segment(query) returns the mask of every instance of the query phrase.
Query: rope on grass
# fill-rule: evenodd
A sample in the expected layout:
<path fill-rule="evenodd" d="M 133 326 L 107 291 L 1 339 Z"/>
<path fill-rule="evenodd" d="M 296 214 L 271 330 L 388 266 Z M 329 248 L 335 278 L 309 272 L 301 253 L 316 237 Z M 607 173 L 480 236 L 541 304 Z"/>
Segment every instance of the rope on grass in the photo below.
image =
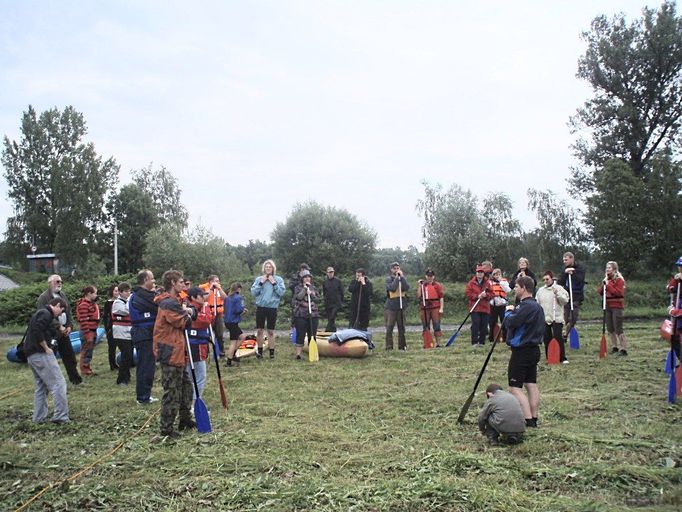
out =
<path fill-rule="evenodd" d="M 71 482 L 80 476 L 93 468 L 107 458 L 111 456 L 124 446 L 126 442 L 140 434 L 160 411 L 159 409 L 150 415 L 143 425 L 129 437 L 122 441 L 107 453 L 103 455 L 81 470 L 53 484 L 49 484 L 15 510 L 15 512 L 21 512 L 26 509 L 29 505 L 52 488 L 58 487 L 67 482 Z"/>
<path fill-rule="evenodd" d="M 2 400 L 10 397 L 17 394 L 21 391 L 22 391 L 21 389 L 17 389 L 13 391 L 12 391 L 9 393 L 2 396 L 0 396 L 0 400 Z"/>

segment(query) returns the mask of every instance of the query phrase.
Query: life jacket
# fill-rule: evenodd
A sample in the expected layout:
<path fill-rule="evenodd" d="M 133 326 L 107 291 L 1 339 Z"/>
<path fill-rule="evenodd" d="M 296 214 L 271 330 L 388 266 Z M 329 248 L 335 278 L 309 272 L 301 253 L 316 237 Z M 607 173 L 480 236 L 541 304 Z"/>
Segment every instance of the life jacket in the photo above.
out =
<path fill-rule="evenodd" d="M 132 293 L 128 302 L 129 306 L 129 317 L 132 325 L 136 327 L 153 327 L 154 325 L 157 314 L 157 307 L 154 303 L 146 301 L 140 297 L 136 297 L 136 293 Z M 138 310 L 136 306 L 136 300 L 137 302 L 137 306 L 141 306 L 143 310 Z"/>
<path fill-rule="evenodd" d="M 112 310 L 111 318 L 112 320 L 112 325 L 126 327 L 130 327 L 132 324 L 130 314 L 126 315 L 122 315 L 114 314 Z M 120 298 L 116 300 L 121 300 Z"/>
<path fill-rule="evenodd" d="M 507 294 L 503 289 L 501 286 L 500 282 L 492 280 L 490 280 L 491 288 L 492 293 L 497 297 L 506 298 Z"/>
<path fill-rule="evenodd" d="M 219 293 L 216 293 L 216 290 L 211 290 L 210 283 L 205 283 L 199 286 L 199 287 L 208 292 L 209 294 L 206 299 L 206 301 L 209 305 L 213 314 L 214 318 L 216 318 L 223 315 L 224 309 L 223 299 Z"/>
<path fill-rule="evenodd" d="M 433 283 L 424 283 L 422 287 L 423 299 L 422 306 L 427 308 L 427 309 L 431 309 L 436 307 L 440 307 L 440 298 L 439 289 L 434 281 Z M 424 301 L 426 305 L 424 306 Z"/>

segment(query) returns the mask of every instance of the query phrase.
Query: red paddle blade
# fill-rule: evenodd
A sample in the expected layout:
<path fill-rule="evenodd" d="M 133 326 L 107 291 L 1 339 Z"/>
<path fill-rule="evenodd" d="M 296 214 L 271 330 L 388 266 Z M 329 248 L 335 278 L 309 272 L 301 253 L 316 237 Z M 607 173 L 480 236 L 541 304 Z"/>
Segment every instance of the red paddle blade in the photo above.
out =
<path fill-rule="evenodd" d="M 601 338 L 600 348 L 599 357 L 601 359 L 605 358 L 607 353 L 607 344 L 605 335 L 603 334 Z"/>
<path fill-rule="evenodd" d="M 499 323 L 496 323 L 494 327 L 493 328 L 493 339 L 497 339 L 498 336 L 500 331 L 501 327 Z"/>
<path fill-rule="evenodd" d="M 679 365 L 675 371 L 676 379 L 676 387 L 677 385 L 676 396 L 679 396 L 678 397 L 682 396 L 682 365 Z"/>
<path fill-rule="evenodd" d="M 221 398 L 221 402 L 224 409 L 227 410 L 228 408 L 228 402 L 222 379 L 219 379 L 219 386 Z"/>
<path fill-rule="evenodd" d="M 423 348 L 425 349 L 429 349 L 433 347 L 433 338 L 430 330 L 426 330 L 428 331 L 423 331 Z"/>
<path fill-rule="evenodd" d="M 552 365 L 556 365 L 560 364 L 560 347 L 558 341 L 553 337 L 548 346 L 547 359 L 548 364 Z"/>

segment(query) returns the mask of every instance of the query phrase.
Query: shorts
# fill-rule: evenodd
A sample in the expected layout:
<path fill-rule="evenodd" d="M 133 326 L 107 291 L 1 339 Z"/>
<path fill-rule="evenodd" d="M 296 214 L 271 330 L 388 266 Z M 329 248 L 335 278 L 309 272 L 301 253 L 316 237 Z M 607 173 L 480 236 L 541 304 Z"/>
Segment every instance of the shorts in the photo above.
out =
<path fill-rule="evenodd" d="M 225 323 L 226 330 L 227 328 L 229 332 L 229 339 L 232 341 L 239 340 L 239 338 L 243 333 L 243 332 L 239 326 L 238 323 Z"/>
<path fill-rule="evenodd" d="M 606 308 L 606 328 L 609 333 L 614 333 L 618 335 L 623 334 L 623 309 L 614 309 Z"/>
<path fill-rule="evenodd" d="M 275 330 L 275 328 L 277 317 L 277 308 L 271 308 L 257 307 L 256 312 L 256 328 L 261 329 L 265 328 L 267 321 L 267 330 Z"/>
<path fill-rule="evenodd" d="M 537 344 L 532 346 L 517 348 L 513 347 L 508 367 L 508 383 L 510 387 L 522 388 L 525 383 L 537 383 L 537 365 L 540 359 L 540 349 Z"/>

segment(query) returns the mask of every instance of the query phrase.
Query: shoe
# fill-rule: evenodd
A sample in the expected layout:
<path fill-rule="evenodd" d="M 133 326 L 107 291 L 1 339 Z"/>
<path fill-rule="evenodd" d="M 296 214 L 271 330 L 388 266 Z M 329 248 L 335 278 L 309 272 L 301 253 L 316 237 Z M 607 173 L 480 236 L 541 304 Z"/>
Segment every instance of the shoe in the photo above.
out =
<path fill-rule="evenodd" d="M 437 343 L 435 346 L 435 348 L 441 348 L 441 345 Z"/>
<path fill-rule="evenodd" d="M 167 432 L 161 431 L 161 436 L 166 437 L 170 439 L 176 439 L 180 437 L 181 437 L 179 433 L 175 431 L 169 431 Z"/>
<path fill-rule="evenodd" d="M 302 360 L 302 359 L 301 355 L 296 355 L 296 360 Z"/>
<path fill-rule="evenodd" d="M 137 403 L 141 405 L 147 405 L 159 402 L 159 399 L 154 397 L 151 397 L 147 400 L 137 400 Z"/>
<path fill-rule="evenodd" d="M 529 418 L 525 419 L 526 427 L 531 428 L 536 428 L 538 427 L 537 423 L 537 419 L 531 418 L 527 419 Z"/>
<path fill-rule="evenodd" d="M 262 351 L 258 351 L 258 350 L 257 348 L 256 356 L 258 359 L 262 359 L 263 358 L 263 354 Z"/>
<path fill-rule="evenodd" d="M 618 355 L 621 356 L 627 356 L 628 354 L 627 350 L 623 349 L 621 349 Z"/>
<path fill-rule="evenodd" d="M 180 421 L 178 428 L 178 430 L 182 431 L 186 430 L 195 429 L 196 425 L 195 421 L 191 420 L 187 420 L 183 421 Z"/>
<path fill-rule="evenodd" d="M 563 364 L 569 364 L 569 362 L 566 358 L 566 360 L 564 360 L 560 363 Z"/>
<path fill-rule="evenodd" d="M 611 352 L 612 353 L 618 353 L 619 351 L 620 350 L 616 347 L 612 347 Z"/>
<path fill-rule="evenodd" d="M 130 384 L 127 382 L 117 382 L 117 386 L 127 386 Z"/>
<path fill-rule="evenodd" d="M 400 350 L 399 351 L 407 352 L 405 351 L 407 351 L 407 347 L 402 347 L 398 349 Z"/>
<path fill-rule="evenodd" d="M 61 425 L 66 424 L 71 422 L 71 420 L 70 419 L 66 419 L 56 420 L 54 419 L 50 422 L 56 425 Z"/>

